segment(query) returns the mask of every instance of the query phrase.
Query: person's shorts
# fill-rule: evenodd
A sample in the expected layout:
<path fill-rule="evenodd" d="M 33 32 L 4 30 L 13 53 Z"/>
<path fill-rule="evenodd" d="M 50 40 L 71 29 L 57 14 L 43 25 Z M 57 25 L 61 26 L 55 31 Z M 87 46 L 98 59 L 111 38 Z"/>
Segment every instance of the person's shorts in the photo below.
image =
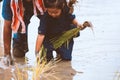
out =
<path fill-rule="evenodd" d="M 10 1 L 12 0 L 3 0 L 2 11 L 2 17 L 6 20 L 10 20 L 11 22 L 12 18 L 12 12 L 10 6 Z"/>
<path fill-rule="evenodd" d="M 16 57 L 25 57 L 26 52 L 28 51 L 28 47 L 27 36 L 26 34 L 16 33 L 15 33 L 13 37 L 13 56 Z"/>

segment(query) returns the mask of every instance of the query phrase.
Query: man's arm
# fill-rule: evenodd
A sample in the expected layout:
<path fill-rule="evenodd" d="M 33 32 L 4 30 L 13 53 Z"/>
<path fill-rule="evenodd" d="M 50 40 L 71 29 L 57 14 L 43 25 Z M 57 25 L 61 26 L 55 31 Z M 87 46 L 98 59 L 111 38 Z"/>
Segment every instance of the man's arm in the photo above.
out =
<path fill-rule="evenodd" d="M 10 53 L 11 49 L 11 38 L 12 34 L 11 25 L 11 21 L 7 20 L 4 20 L 4 24 L 3 28 L 4 26 L 3 35 L 4 49 L 4 55 L 11 55 L 11 51 Z"/>

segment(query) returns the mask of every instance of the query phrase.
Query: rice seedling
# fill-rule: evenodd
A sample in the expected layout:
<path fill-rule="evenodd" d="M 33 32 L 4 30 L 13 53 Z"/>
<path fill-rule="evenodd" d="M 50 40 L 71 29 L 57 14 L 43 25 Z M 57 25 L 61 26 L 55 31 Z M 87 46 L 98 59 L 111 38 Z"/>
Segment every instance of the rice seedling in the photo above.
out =
<path fill-rule="evenodd" d="M 54 68 L 56 63 L 60 61 L 61 60 L 55 61 L 51 60 L 50 62 L 47 62 L 46 57 L 46 49 L 42 46 L 41 50 L 39 52 L 39 56 L 36 62 L 37 62 L 35 66 L 33 68 L 33 73 L 32 80 L 39 80 L 43 78 L 44 78 L 48 80 L 50 80 L 46 78 L 49 76 L 53 76 L 52 77 L 56 78 L 56 80 L 60 80 L 58 79 L 53 75 L 49 72 Z"/>
<path fill-rule="evenodd" d="M 43 46 L 39 52 L 40 55 L 38 60 L 37 58 L 36 61 L 35 66 L 32 66 L 32 68 L 28 67 L 27 68 L 25 67 L 19 68 L 22 67 L 17 64 L 15 64 L 15 68 L 12 74 L 13 75 L 13 79 L 16 80 L 28 80 L 29 75 L 30 76 L 30 80 L 41 80 L 42 79 L 43 80 L 43 78 L 46 80 L 51 80 L 53 79 L 49 79 L 48 76 L 54 78 L 56 79 L 54 80 L 58 80 L 60 79 L 53 75 L 55 74 L 51 73 L 50 73 L 53 68 L 54 68 L 56 63 L 60 62 L 60 60 L 55 61 L 51 60 L 51 61 L 47 63 L 46 56 L 46 50 Z M 29 73 L 28 72 L 28 71 L 32 73 L 31 77 Z M 26 58 L 25 61 L 27 64 Z"/>
<path fill-rule="evenodd" d="M 77 34 L 80 32 L 78 31 L 85 29 L 87 27 L 91 28 L 91 29 L 94 35 L 93 26 L 90 22 L 86 21 L 85 21 L 83 25 L 86 27 L 80 28 L 82 27 L 77 28 L 74 28 L 65 32 L 62 33 L 62 35 L 56 37 L 50 40 L 51 44 L 52 43 L 54 48 L 56 49 L 63 45 L 66 41 L 68 45 L 69 40 L 74 37 L 78 35 Z"/>
<path fill-rule="evenodd" d="M 59 48 L 62 44 L 70 40 L 71 38 L 76 36 L 80 30 L 80 28 L 76 28 L 72 29 L 63 33 L 63 34 L 54 38 L 50 40 L 53 45 L 53 46 L 55 49 Z"/>
<path fill-rule="evenodd" d="M 18 64 L 15 64 L 15 69 L 12 74 L 14 79 L 15 80 L 27 80 L 28 79 L 28 75 L 26 70 L 23 68 L 23 69 L 19 67 L 18 68 Z"/>

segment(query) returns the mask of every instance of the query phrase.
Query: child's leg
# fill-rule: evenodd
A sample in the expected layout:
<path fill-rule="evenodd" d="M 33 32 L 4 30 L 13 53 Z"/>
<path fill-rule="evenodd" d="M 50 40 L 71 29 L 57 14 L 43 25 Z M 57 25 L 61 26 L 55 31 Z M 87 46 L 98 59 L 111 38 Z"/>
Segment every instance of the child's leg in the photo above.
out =
<path fill-rule="evenodd" d="M 46 50 L 46 58 L 48 62 L 52 59 L 53 59 L 53 50 L 54 50 L 52 46 L 48 41 L 49 40 L 44 40 L 43 45 Z"/>
<path fill-rule="evenodd" d="M 28 51 L 28 47 L 27 36 L 26 34 L 16 33 L 15 33 L 13 37 L 13 56 L 16 57 L 25 57 L 25 53 Z"/>
<path fill-rule="evenodd" d="M 72 58 L 72 53 L 74 41 L 72 40 L 74 39 L 70 40 L 68 45 L 66 46 L 67 43 L 63 44 L 61 47 L 56 50 L 56 52 L 60 54 L 63 61 L 64 60 L 71 60 Z"/>
<path fill-rule="evenodd" d="M 52 58 L 53 60 L 53 54 L 51 50 L 47 50 L 46 54 L 47 62 L 49 62 Z"/>

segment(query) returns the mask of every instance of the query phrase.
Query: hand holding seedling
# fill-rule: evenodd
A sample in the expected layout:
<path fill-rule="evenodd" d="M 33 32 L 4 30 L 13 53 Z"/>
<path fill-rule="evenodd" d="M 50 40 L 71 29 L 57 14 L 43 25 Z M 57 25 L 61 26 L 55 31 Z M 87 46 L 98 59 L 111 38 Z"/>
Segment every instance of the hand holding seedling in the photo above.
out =
<path fill-rule="evenodd" d="M 83 30 L 87 27 L 90 27 L 92 30 L 92 26 L 93 27 L 91 22 L 87 21 L 86 20 L 83 24 L 78 26 L 81 30 Z"/>

